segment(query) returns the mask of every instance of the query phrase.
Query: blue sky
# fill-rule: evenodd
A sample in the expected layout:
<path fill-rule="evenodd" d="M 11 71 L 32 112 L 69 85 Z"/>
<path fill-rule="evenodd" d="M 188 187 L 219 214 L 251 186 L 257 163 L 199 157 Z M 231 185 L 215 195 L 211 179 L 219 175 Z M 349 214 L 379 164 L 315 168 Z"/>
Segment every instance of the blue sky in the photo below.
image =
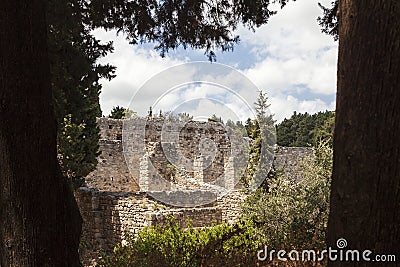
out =
<path fill-rule="evenodd" d="M 165 79 L 178 80 L 184 76 L 186 80 L 193 78 L 195 74 L 189 70 L 178 73 L 168 72 L 168 68 L 188 62 L 207 60 L 202 50 L 180 50 L 169 52 L 165 58 L 161 58 L 151 44 L 135 46 L 129 44 L 122 35 L 117 36 L 115 32 L 95 31 L 95 36 L 104 41 L 114 40 L 115 52 L 100 60 L 103 63 L 107 62 L 117 67 L 117 77 L 111 81 L 102 80 L 103 89 L 99 99 L 104 116 L 108 115 L 113 106 L 129 107 L 142 115 L 146 114 L 149 106 L 153 106 L 154 111 L 163 110 L 185 111 L 199 118 L 206 118 L 215 113 L 225 119 L 244 120 L 251 115 L 244 104 L 252 105 L 257 96 L 257 88 L 263 90 L 269 98 L 270 109 L 278 122 L 290 116 L 294 111 L 312 113 L 335 109 L 337 50 L 337 43 L 330 37 L 322 34 L 316 20 L 321 13 L 317 3 L 329 5 L 331 1 L 300 0 L 295 2 L 291 2 L 270 19 L 269 23 L 257 29 L 254 33 L 244 28 L 239 28 L 237 33 L 242 41 L 230 52 L 217 52 L 217 64 L 208 63 L 211 70 L 219 69 L 218 63 L 237 70 L 231 73 L 226 72 L 226 77 L 220 78 L 227 87 L 232 87 L 233 91 L 226 91 L 217 86 L 208 84 L 188 84 L 179 86 L 172 91 Z M 148 80 L 164 70 L 165 77 L 160 75 L 151 92 L 140 92 Z M 256 88 L 236 88 L 241 81 L 236 81 L 237 77 L 242 75 L 248 78 Z M 234 97 L 233 90 L 243 98 Z M 217 81 L 212 76 L 211 81 Z"/>

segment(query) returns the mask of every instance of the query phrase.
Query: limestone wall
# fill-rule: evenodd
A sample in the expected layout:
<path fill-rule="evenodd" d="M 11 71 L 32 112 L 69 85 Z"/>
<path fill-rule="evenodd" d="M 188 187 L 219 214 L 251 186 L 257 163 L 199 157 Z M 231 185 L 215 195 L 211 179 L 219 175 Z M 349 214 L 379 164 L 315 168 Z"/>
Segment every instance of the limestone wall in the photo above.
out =
<path fill-rule="evenodd" d="M 103 139 L 99 141 L 100 150 L 100 154 L 98 157 L 98 165 L 95 171 L 91 172 L 85 179 L 87 186 L 100 189 L 104 191 L 110 191 L 117 192 L 122 191 L 126 192 L 133 191 L 139 191 L 139 187 L 133 177 L 130 173 L 124 159 L 122 151 L 122 142 L 119 140 L 109 140 Z"/>
<path fill-rule="evenodd" d="M 241 211 L 241 207 L 247 197 L 242 191 L 238 190 L 234 190 L 229 193 L 223 197 L 218 199 L 217 201 L 217 205 L 221 211 L 222 221 L 224 222 L 233 223 L 239 218 Z"/>
<path fill-rule="evenodd" d="M 192 177 L 200 182 L 215 183 L 221 186 L 233 184 L 227 180 L 230 176 L 234 177 L 234 173 L 226 177 L 221 178 L 224 174 L 228 163 L 233 164 L 233 155 L 231 150 L 230 141 L 226 131 L 223 126 L 215 122 L 198 122 L 192 121 L 184 123 L 176 122 L 166 122 L 162 119 L 156 118 L 150 119 L 139 118 L 128 121 L 117 120 L 106 118 L 98 118 L 101 137 L 99 145 L 101 153 L 99 157 L 97 169 L 86 177 L 87 186 L 106 191 L 159 191 L 168 190 L 173 186 L 179 186 L 179 181 L 183 181 L 182 177 Z M 234 172 L 234 167 L 230 169 Z M 184 187 L 189 186 L 185 183 Z"/>
<path fill-rule="evenodd" d="M 99 146 L 100 154 L 98 157 L 98 164 L 96 170 L 90 173 L 85 179 L 87 186 L 93 188 L 97 188 L 104 191 L 109 191 L 118 192 L 122 191 L 126 192 L 133 191 L 139 191 L 139 187 L 136 182 L 136 181 L 129 171 L 128 167 L 127 167 L 123 153 L 122 140 L 122 131 L 123 121 L 114 119 L 100 118 L 97 120 L 100 130 L 100 135 Z"/>
<path fill-rule="evenodd" d="M 284 175 L 293 179 L 300 180 L 301 178 L 299 171 L 301 168 L 302 161 L 307 157 L 312 157 L 314 154 L 314 149 L 310 147 L 281 147 L 277 146 L 275 149 L 275 155 L 273 165 L 276 170 L 283 170 L 283 175 Z"/>
<path fill-rule="evenodd" d="M 239 213 L 239 193 L 234 193 L 232 197 L 221 199 L 217 202 L 202 207 L 190 208 L 180 208 L 168 206 L 152 198 L 143 192 L 106 192 L 95 189 L 87 188 L 81 188 L 74 193 L 83 219 L 83 234 L 81 240 L 80 253 L 82 261 L 85 266 L 91 266 L 98 258 L 102 252 L 111 253 L 115 245 L 119 242 L 123 242 L 125 231 L 135 234 L 141 229 L 146 226 L 166 223 L 166 216 L 169 214 L 173 215 L 180 224 L 185 227 L 188 219 L 191 220 L 193 227 L 198 227 L 209 226 L 214 223 L 220 223 L 224 221 L 233 222 Z"/>

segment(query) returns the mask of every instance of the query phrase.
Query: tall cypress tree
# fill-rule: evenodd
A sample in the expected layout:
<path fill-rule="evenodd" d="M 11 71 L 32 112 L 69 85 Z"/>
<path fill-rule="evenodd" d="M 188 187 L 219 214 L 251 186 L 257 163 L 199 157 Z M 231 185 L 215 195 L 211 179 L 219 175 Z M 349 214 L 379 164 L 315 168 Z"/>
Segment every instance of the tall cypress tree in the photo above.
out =
<path fill-rule="evenodd" d="M 83 182 L 84 177 L 95 168 L 97 163 L 99 131 L 95 118 L 101 116 L 99 101 L 99 96 L 101 89 L 99 82 L 100 78 L 110 79 L 114 77 L 114 67 L 107 65 L 102 65 L 95 63 L 98 59 L 113 50 L 112 43 L 102 44 L 90 33 L 89 23 L 85 18 L 85 9 L 83 1 L 75 0 L 64 1 L 60 0 L 49 0 L 47 7 L 48 41 L 50 62 L 51 80 L 58 129 L 57 140 L 59 161 L 65 176 L 76 186 L 80 186 Z"/>

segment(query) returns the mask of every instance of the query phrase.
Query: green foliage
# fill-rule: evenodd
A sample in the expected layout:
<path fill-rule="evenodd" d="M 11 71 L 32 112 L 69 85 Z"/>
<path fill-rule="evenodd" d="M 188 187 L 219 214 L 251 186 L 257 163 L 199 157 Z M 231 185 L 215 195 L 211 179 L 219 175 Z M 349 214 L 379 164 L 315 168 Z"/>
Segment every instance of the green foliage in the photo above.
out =
<path fill-rule="evenodd" d="M 117 107 L 113 107 L 109 116 L 107 117 L 114 119 L 123 119 L 133 117 L 137 115 L 136 112 L 133 111 L 128 108 L 121 107 L 119 106 L 115 106 Z"/>
<path fill-rule="evenodd" d="M 253 230 L 249 222 L 243 221 L 237 223 L 233 225 L 227 224 L 221 224 L 205 228 L 193 228 L 190 224 L 185 230 L 170 216 L 165 225 L 154 226 L 145 228 L 139 232 L 137 238 L 129 237 L 127 246 L 118 245 L 115 247 L 114 252 L 111 256 L 103 258 L 99 263 L 100 266 L 163 266 L 167 267 L 188 266 L 247 266 L 255 264 L 257 250 L 261 244 L 251 231 Z"/>
<path fill-rule="evenodd" d="M 296 146 L 300 147 L 316 145 L 319 141 L 331 138 L 333 137 L 334 119 L 335 113 L 332 111 L 324 111 L 326 112 L 321 112 L 311 115 L 307 113 L 302 114 L 294 112 L 290 119 L 284 119 L 281 123 L 277 125 L 276 131 L 277 135 L 277 144 L 281 146 Z"/>
<path fill-rule="evenodd" d="M 49 0 L 47 4 L 48 40 L 52 91 L 58 129 L 57 135 L 60 164 L 63 172 L 76 185 L 80 184 L 88 173 L 95 169 L 97 163 L 99 130 L 96 123 L 96 118 L 101 116 L 99 101 L 99 95 L 101 88 L 99 79 L 103 78 L 110 79 L 114 77 L 114 67 L 107 64 L 103 65 L 96 63 L 97 60 L 113 50 L 112 43 L 101 44 L 90 32 L 84 12 L 84 2 L 77 0 L 62 1 L 58 0 Z"/>
<path fill-rule="evenodd" d="M 223 121 L 221 117 L 216 116 L 216 114 L 213 114 L 209 119 L 208 117 L 208 121 L 211 122 L 216 122 L 223 123 Z"/>
<path fill-rule="evenodd" d="M 118 106 L 114 107 L 113 108 L 109 116 L 109 118 L 116 119 L 123 119 L 125 116 L 126 109 L 122 107 Z"/>
<path fill-rule="evenodd" d="M 263 187 L 256 190 L 246 201 L 243 211 L 244 218 L 251 220 L 256 226 L 254 230 L 262 239 L 267 246 L 277 249 L 283 247 L 287 249 L 321 249 L 325 248 L 325 238 L 329 207 L 329 193 L 332 164 L 332 150 L 325 141 L 316 148 L 315 159 L 307 159 L 300 171 L 303 177 L 301 181 L 296 181 L 285 177 L 278 173 L 275 178 L 271 179 L 268 188 Z"/>
<path fill-rule="evenodd" d="M 323 11 L 323 15 L 322 17 L 318 17 L 317 20 L 319 24 L 322 28 L 322 32 L 329 35 L 333 36 L 334 40 L 338 40 L 339 35 L 338 28 L 338 19 L 337 15 L 338 9 L 338 0 L 333 1 L 335 2 L 331 2 L 331 7 L 326 7 L 322 5 L 319 2 L 318 4 Z"/>
<path fill-rule="evenodd" d="M 330 147 L 333 147 L 333 134 L 334 130 L 335 118 L 334 116 L 330 116 L 332 117 L 328 117 L 320 127 L 314 129 L 313 132 L 313 144 L 317 144 L 324 141 L 328 143 Z"/>
<path fill-rule="evenodd" d="M 97 161 L 92 161 L 86 158 L 89 156 L 85 150 L 87 146 L 86 129 L 86 124 L 78 124 L 72 122 L 72 115 L 68 114 L 64 119 L 61 130 L 58 135 L 58 152 L 60 165 L 64 175 L 73 186 L 74 188 L 78 188 L 84 184 L 84 177 L 95 168 Z"/>
<path fill-rule="evenodd" d="M 125 34 L 130 42 L 134 44 L 144 42 L 154 42 L 156 50 L 160 51 L 160 55 L 164 56 L 169 50 L 181 47 L 185 48 L 190 47 L 194 49 L 203 49 L 210 60 L 215 60 L 215 54 L 214 49 L 220 49 L 224 51 L 231 51 L 240 38 L 232 33 L 240 23 L 252 29 L 267 22 L 270 16 L 277 12 L 270 10 L 269 1 L 243 1 L 239 0 L 229 1 L 222 0 L 212 1 L 201 1 L 167 0 L 163 1 L 153 0 L 125 1 L 120 0 L 112 1 L 99 0 L 97 1 L 86 1 L 85 12 L 91 23 L 92 28 L 103 28 L 107 30 L 114 29 Z M 277 1 L 284 6 L 286 0 Z"/>

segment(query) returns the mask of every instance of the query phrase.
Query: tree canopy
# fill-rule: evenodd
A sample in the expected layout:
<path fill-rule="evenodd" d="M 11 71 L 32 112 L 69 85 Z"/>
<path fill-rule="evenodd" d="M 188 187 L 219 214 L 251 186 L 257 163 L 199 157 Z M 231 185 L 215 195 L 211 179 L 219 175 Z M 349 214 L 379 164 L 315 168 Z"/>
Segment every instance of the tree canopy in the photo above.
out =
<path fill-rule="evenodd" d="M 327 34 L 333 36 L 334 40 L 338 40 L 339 36 L 339 29 L 337 16 L 338 14 L 338 0 L 335 0 L 335 1 L 331 3 L 331 7 L 326 7 L 322 5 L 319 2 L 318 4 L 323 11 L 323 16 L 319 17 L 318 18 L 317 20 L 322 28 L 322 32 Z"/>
<path fill-rule="evenodd" d="M 125 117 L 126 110 L 127 109 L 119 106 L 115 106 L 111 111 L 110 116 L 109 114 L 109 118 L 117 119 L 121 119 Z"/>
<path fill-rule="evenodd" d="M 156 51 L 157 49 L 162 57 L 170 50 L 181 46 L 185 48 L 203 49 L 210 60 L 215 60 L 215 49 L 226 51 L 232 50 L 234 45 L 239 41 L 239 37 L 233 34 L 239 23 L 252 28 L 265 24 L 272 15 L 276 13 L 270 9 L 270 2 L 261 0 L 251 1 L 236 0 L 230 1 L 220 0 L 216 1 L 204 0 L 197 1 L 189 0 L 146 0 L 126 1 L 122 0 L 106 1 L 100 0 L 87 2 L 82 5 L 82 10 L 88 19 L 91 28 L 103 28 L 107 30 L 115 29 L 126 34 L 128 40 L 134 44 L 144 42 L 154 42 Z M 280 3 L 283 7 L 288 0 L 273 0 L 271 3 Z"/>

